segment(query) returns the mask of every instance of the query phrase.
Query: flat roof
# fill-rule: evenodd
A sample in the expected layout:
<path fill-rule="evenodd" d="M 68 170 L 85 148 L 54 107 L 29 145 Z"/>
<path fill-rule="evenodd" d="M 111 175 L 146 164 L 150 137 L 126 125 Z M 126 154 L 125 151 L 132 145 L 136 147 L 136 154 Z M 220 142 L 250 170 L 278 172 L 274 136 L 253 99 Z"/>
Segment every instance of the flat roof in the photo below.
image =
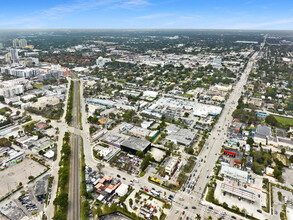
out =
<path fill-rule="evenodd" d="M 133 137 L 129 137 L 129 138 L 122 142 L 121 145 L 122 145 L 128 148 L 138 151 L 144 151 L 150 144 L 150 142 L 146 140 L 140 139 L 142 138 Z"/>
<path fill-rule="evenodd" d="M 255 195 L 254 193 L 247 190 L 246 190 L 239 188 L 223 183 L 222 182 L 221 187 L 222 190 L 232 194 L 243 198 L 254 202 L 255 200 Z"/>

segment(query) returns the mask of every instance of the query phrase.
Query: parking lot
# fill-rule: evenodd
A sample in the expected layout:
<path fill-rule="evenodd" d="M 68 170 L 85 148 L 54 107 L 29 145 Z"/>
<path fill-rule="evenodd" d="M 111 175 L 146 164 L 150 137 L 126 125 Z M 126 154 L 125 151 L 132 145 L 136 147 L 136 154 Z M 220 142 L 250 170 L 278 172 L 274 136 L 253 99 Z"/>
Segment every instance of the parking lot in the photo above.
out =
<path fill-rule="evenodd" d="M 238 207 L 241 210 L 245 209 L 247 213 L 248 214 L 258 218 L 262 220 L 264 212 L 262 210 L 262 206 L 266 206 L 266 194 L 262 192 L 262 190 L 256 188 L 248 187 L 245 190 L 249 191 L 255 194 L 255 198 L 254 202 L 252 202 L 229 193 L 224 193 L 221 189 L 221 185 L 222 181 L 217 181 L 217 186 L 215 192 L 215 198 L 219 200 L 220 203 L 224 203 L 224 202 L 228 204 L 230 208 L 234 205 Z M 231 181 L 226 180 L 225 183 L 231 185 L 236 184 Z M 260 213 L 258 212 L 262 212 L 262 214 Z M 244 187 L 239 187 L 242 188 Z"/>
<path fill-rule="evenodd" d="M 273 207 L 274 217 L 275 215 L 276 219 L 280 219 L 280 215 L 279 214 L 282 210 L 282 205 L 286 203 L 288 208 L 293 208 L 293 196 L 291 192 L 281 189 L 282 188 L 273 187 L 273 203 L 274 201 Z M 278 192 L 280 192 L 281 198 L 281 202 L 279 199 Z"/>
<path fill-rule="evenodd" d="M 148 210 L 149 206 L 152 210 L 153 208 L 153 212 L 150 211 L 149 213 L 153 213 L 153 215 L 158 217 L 159 220 L 160 218 L 161 212 L 158 210 L 163 210 L 165 214 L 168 214 L 169 210 L 169 209 L 164 208 L 164 204 L 163 202 L 156 199 L 143 193 L 139 192 L 139 190 L 136 190 L 131 193 L 131 194 L 127 199 L 125 203 L 128 209 L 134 212 L 136 212 L 137 215 L 141 217 L 144 217 L 145 215 L 141 214 Z M 130 198 L 132 200 L 134 205 L 131 208 L 129 202 Z M 134 207 L 138 208 L 135 210 L 133 210 Z M 148 193 L 151 195 L 151 194 L 149 191 Z M 161 197 L 165 197 L 167 196 L 163 196 Z M 153 191 L 155 190 L 150 190 Z"/>
<path fill-rule="evenodd" d="M 2 171 L 0 171 L 0 198 L 4 196 L 12 191 L 16 189 L 20 182 L 24 185 L 25 184 L 29 181 L 29 176 L 37 177 L 40 173 L 42 173 L 46 168 L 40 164 L 30 159 L 24 159 L 23 161 L 18 164 L 16 164 Z"/>
<path fill-rule="evenodd" d="M 126 152 L 121 152 L 118 156 L 113 158 L 114 159 L 110 161 L 111 165 L 115 166 L 128 172 L 136 175 L 140 172 L 139 171 L 142 160 L 136 156 L 130 154 L 124 153 Z"/>

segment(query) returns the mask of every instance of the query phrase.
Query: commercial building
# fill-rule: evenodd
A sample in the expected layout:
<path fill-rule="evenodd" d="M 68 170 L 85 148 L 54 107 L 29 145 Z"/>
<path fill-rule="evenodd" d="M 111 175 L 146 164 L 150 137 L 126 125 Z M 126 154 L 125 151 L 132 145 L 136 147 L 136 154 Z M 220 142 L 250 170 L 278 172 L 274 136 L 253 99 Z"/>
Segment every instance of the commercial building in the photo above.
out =
<path fill-rule="evenodd" d="M 87 103 L 94 104 L 104 105 L 105 106 L 110 107 L 114 106 L 115 102 L 109 100 L 99 99 L 94 98 L 90 98 L 86 100 Z"/>
<path fill-rule="evenodd" d="M 33 141 L 29 143 L 28 142 L 29 148 L 32 148 L 32 151 L 36 152 L 40 152 L 39 151 L 54 147 L 55 146 L 55 142 L 52 140 L 46 137 L 44 137 L 36 141 Z"/>
<path fill-rule="evenodd" d="M 1 162 L 0 160 L 0 166 L 2 170 L 3 168 L 12 166 L 20 162 L 24 159 L 28 157 L 27 156 L 23 151 L 17 151 L 10 149 L 11 150 L 7 151 L 7 156 L 3 158 Z"/>
<path fill-rule="evenodd" d="M 242 198 L 248 200 L 252 202 L 255 202 L 256 195 L 254 195 L 256 194 L 247 190 L 232 186 L 233 185 L 224 184 L 226 183 L 221 183 L 221 189 L 222 191 L 227 192 L 231 194 Z"/>
<path fill-rule="evenodd" d="M 169 159 L 165 167 L 165 172 L 170 175 L 173 175 L 177 168 L 180 161 L 178 158 L 169 158 Z"/>
<path fill-rule="evenodd" d="M 124 140 L 125 140 L 122 136 L 116 135 L 109 133 L 111 134 L 107 134 L 105 137 L 101 138 L 101 141 L 110 145 L 121 148 L 121 145 Z"/>
<path fill-rule="evenodd" d="M 237 164 L 241 165 L 243 156 L 243 153 L 237 150 L 230 148 L 224 148 L 223 151 L 223 153 L 230 156 L 235 157 L 234 162 L 236 164 Z"/>
<path fill-rule="evenodd" d="M 123 183 L 116 189 L 116 191 L 117 195 L 121 197 L 122 196 L 126 195 L 126 194 L 128 191 L 129 186 Z"/>
<path fill-rule="evenodd" d="M 248 179 L 248 172 L 240 170 L 239 169 L 234 167 L 230 167 L 229 164 L 223 163 L 221 169 L 220 174 L 225 174 L 223 175 L 235 181 L 238 181 L 243 183 L 247 183 Z"/>
<path fill-rule="evenodd" d="M 119 153 L 120 149 L 116 147 L 110 146 L 112 147 L 107 148 L 103 148 L 99 153 L 102 157 L 103 155 L 103 159 L 108 162 L 109 160 L 117 154 Z"/>
<path fill-rule="evenodd" d="M 134 154 L 138 151 L 141 151 L 145 153 L 150 149 L 151 145 L 151 143 L 149 141 L 145 140 L 135 137 L 129 137 L 128 139 L 124 140 L 121 144 L 121 149 L 127 152 L 130 152 Z"/>
<path fill-rule="evenodd" d="M 158 96 L 158 92 L 152 91 L 144 91 L 143 93 L 143 97 L 147 97 L 156 98 Z"/>
<path fill-rule="evenodd" d="M 192 145 L 192 143 L 194 143 L 198 137 L 198 130 L 194 130 L 193 128 L 193 131 L 186 129 L 182 129 L 174 125 L 170 125 L 166 127 L 166 132 L 167 130 L 168 135 L 165 139 L 169 142 L 173 142 L 174 144 L 178 144 L 183 145 L 188 147 Z"/>
<path fill-rule="evenodd" d="M 124 123 L 119 127 L 119 131 L 122 132 L 126 132 L 127 134 L 141 138 L 145 138 L 148 137 L 152 138 L 152 139 L 156 137 L 156 135 L 160 132 L 156 131 L 149 130 L 146 128 L 139 127 L 128 123 Z"/>
<path fill-rule="evenodd" d="M 202 117 L 206 117 L 209 115 L 215 116 L 221 113 L 222 109 L 221 107 L 217 106 L 209 105 L 198 103 L 193 102 L 191 101 L 180 99 L 169 98 L 163 97 L 164 98 L 160 98 L 156 103 L 156 105 L 166 106 L 174 109 L 178 109 L 193 110 L 193 115 L 195 116 Z"/>

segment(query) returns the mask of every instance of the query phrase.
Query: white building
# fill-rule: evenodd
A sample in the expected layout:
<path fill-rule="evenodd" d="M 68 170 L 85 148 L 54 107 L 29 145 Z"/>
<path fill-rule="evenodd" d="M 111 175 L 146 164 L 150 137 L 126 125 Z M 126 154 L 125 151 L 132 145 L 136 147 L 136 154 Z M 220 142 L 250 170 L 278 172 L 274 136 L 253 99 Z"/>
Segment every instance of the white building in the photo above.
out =
<path fill-rule="evenodd" d="M 165 167 L 165 172 L 170 175 L 176 170 L 179 162 L 179 159 L 175 158 L 170 158 L 168 162 Z"/>
<path fill-rule="evenodd" d="M 237 169 L 239 168 L 230 167 L 229 164 L 223 163 L 222 162 L 222 167 L 220 173 L 220 174 L 224 174 L 224 176 L 225 176 L 232 179 L 236 181 L 239 181 L 245 183 L 248 181 L 248 172 Z"/>

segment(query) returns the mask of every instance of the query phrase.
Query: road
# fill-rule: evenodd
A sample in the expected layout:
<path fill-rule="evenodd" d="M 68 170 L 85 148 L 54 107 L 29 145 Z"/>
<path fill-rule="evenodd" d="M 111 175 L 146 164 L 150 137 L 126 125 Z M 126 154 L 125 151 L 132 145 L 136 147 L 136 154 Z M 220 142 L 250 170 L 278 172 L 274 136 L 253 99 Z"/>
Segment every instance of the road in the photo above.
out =
<path fill-rule="evenodd" d="M 70 169 L 69 188 L 68 219 L 77 220 L 81 219 L 80 218 L 80 136 L 76 134 L 76 132 L 71 134 L 71 148 Z M 73 128 L 78 130 L 79 128 L 80 98 L 79 84 L 79 80 L 73 79 L 74 87 L 73 105 L 72 114 L 72 126 Z"/>
<path fill-rule="evenodd" d="M 166 218 L 170 219 L 174 219 L 179 218 L 180 212 L 176 214 L 176 210 L 183 210 L 181 206 L 176 204 L 182 203 L 182 199 L 184 200 L 184 204 L 189 204 L 198 207 L 202 207 L 200 204 L 204 197 L 204 193 L 205 187 L 209 181 L 209 177 L 213 171 L 213 168 L 220 152 L 223 144 L 226 139 L 226 134 L 228 125 L 232 120 L 232 114 L 238 103 L 238 99 L 240 98 L 245 84 L 246 84 L 248 76 L 254 64 L 259 53 L 262 49 L 265 43 L 262 43 L 259 51 L 255 52 L 250 58 L 244 71 L 239 80 L 231 92 L 229 97 L 218 120 L 204 146 L 198 158 L 198 161 L 192 173 L 198 178 L 196 185 L 193 191 L 189 194 L 181 191 L 177 193 L 174 199 L 174 204 L 172 207 L 172 213 Z M 195 210 L 186 210 L 187 215 L 191 216 L 195 216 L 195 214 L 200 214 L 203 216 L 204 208 L 199 208 Z M 233 214 L 234 216 L 238 215 Z M 199 161 L 203 160 L 203 162 Z"/>

